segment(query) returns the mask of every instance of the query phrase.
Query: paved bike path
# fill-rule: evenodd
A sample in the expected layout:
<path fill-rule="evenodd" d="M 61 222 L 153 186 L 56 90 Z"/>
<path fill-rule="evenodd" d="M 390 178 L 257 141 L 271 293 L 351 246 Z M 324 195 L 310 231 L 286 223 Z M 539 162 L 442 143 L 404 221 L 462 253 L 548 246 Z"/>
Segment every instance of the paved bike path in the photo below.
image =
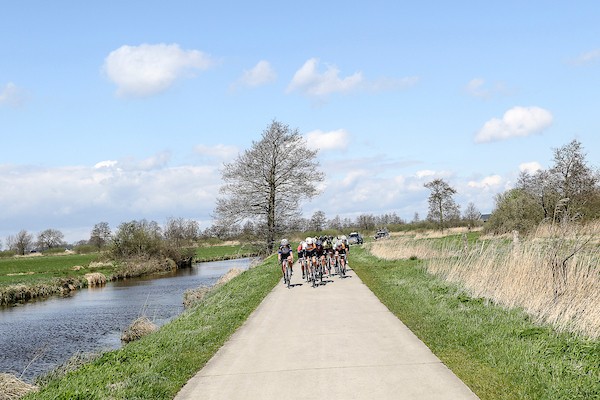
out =
<path fill-rule="evenodd" d="M 478 399 L 401 321 L 389 311 L 351 270 L 344 279 L 335 276 L 325 279 L 327 283 L 314 289 L 301 279 L 300 267 L 296 264 L 292 281 L 293 287 L 288 289 L 280 282 L 245 323 L 215 355 L 180 391 L 175 399 L 411 399 Z"/>

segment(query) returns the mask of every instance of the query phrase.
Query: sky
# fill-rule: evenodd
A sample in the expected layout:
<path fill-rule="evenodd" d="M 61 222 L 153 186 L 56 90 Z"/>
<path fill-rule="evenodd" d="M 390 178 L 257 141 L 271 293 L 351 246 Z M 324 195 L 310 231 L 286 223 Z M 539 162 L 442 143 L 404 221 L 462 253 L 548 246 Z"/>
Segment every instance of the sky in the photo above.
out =
<path fill-rule="evenodd" d="M 495 196 L 514 186 L 520 172 L 552 167 L 553 150 L 579 139 L 593 168 L 600 165 L 600 7 L 596 1 L 515 1 L 489 2 L 389 1 L 224 1 L 21 1 L 2 1 L 2 34 L 0 38 L 0 242 L 24 229 L 34 235 L 48 228 L 61 230 L 69 243 L 88 238 L 94 224 L 107 221 L 114 231 L 120 223 L 144 218 L 162 223 L 171 217 L 197 220 L 202 228 L 210 227 L 221 180 L 221 168 L 251 146 L 274 119 L 303 134 L 310 147 L 319 149 L 318 160 L 325 176 L 320 195 L 302 205 L 302 216 L 308 218 L 319 209 L 329 218 L 393 212 L 410 222 L 416 212 L 426 217 L 428 191 L 423 184 L 440 177 L 456 189 L 455 201 L 464 209 L 472 201 L 483 214 L 493 210 Z"/>

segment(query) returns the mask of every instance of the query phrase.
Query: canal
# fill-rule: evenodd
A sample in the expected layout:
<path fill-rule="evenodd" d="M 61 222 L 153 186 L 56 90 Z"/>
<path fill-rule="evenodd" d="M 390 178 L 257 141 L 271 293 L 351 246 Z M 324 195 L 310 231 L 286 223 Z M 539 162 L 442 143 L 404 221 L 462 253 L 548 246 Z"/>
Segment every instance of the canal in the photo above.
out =
<path fill-rule="evenodd" d="M 194 264 L 192 268 L 178 270 L 172 274 L 111 282 L 100 288 L 90 288 L 77 291 L 68 297 L 55 297 L 45 300 L 0 309 L 0 372 L 10 373 L 30 382 L 37 376 L 49 371 L 63 363 L 75 354 L 112 350 L 121 347 L 120 337 L 123 330 L 137 318 L 144 315 L 160 326 L 179 314 L 183 311 L 183 294 L 186 290 L 204 285 L 212 285 L 231 268 L 247 269 L 254 259 L 241 259 Z"/>

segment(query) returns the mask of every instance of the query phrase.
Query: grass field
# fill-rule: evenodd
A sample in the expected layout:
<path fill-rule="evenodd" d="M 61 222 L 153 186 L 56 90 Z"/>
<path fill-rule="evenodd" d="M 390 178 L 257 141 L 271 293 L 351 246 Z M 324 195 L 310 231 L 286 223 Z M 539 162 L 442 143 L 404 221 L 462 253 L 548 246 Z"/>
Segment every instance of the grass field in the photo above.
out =
<path fill-rule="evenodd" d="M 161 271 L 162 265 L 148 262 L 128 263 L 99 262 L 107 257 L 99 253 L 81 255 L 75 254 L 47 255 L 20 257 L 0 258 L 0 305 L 7 305 L 36 298 L 41 298 L 56 294 L 60 294 L 87 286 L 86 274 L 95 273 L 103 274 L 107 280 L 114 280 L 125 276 L 129 277 L 142 275 Z M 199 247 L 196 252 L 195 258 L 197 262 L 237 258 L 254 255 L 254 253 L 242 245 L 226 245 Z"/>
<path fill-rule="evenodd" d="M 457 284 L 447 282 L 428 273 L 424 266 L 426 261 L 419 259 L 384 260 L 373 256 L 364 249 L 353 247 L 351 254 L 352 267 L 364 282 L 393 313 L 401 320 L 457 375 L 482 399 L 600 399 L 600 341 L 580 338 L 572 334 L 558 332 L 549 325 L 537 324 L 522 310 L 499 307 L 482 298 L 473 298 Z"/>
<path fill-rule="evenodd" d="M 204 247 L 198 247 L 196 252 L 195 259 L 196 262 L 216 261 L 224 259 L 248 257 L 255 256 L 256 254 L 256 250 L 249 246 L 236 244 L 234 245 L 220 245 Z"/>
<path fill-rule="evenodd" d="M 30 395 L 26 399 L 172 399 L 179 390 L 214 354 L 246 319 L 278 282 L 280 278 L 280 272 L 271 258 L 266 260 L 263 264 L 248 270 L 224 285 L 216 287 L 205 296 L 202 301 L 156 332 L 129 344 L 118 350 L 103 354 L 100 358 L 65 376 L 52 380 L 42 387 L 41 391 Z"/>
<path fill-rule="evenodd" d="M 86 254 L 82 255 L 74 254 L 57 255 L 30 257 L 18 257 L 4 258 L 0 259 L 0 286 L 19 284 L 29 284 L 45 282 L 55 278 L 60 278 L 81 277 L 90 271 L 82 269 L 77 271 L 72 268 L 78 266 L 84 267 L 99 259 L 99 254 Z M 97 272 L 104 272 L 100 270 Z"/>

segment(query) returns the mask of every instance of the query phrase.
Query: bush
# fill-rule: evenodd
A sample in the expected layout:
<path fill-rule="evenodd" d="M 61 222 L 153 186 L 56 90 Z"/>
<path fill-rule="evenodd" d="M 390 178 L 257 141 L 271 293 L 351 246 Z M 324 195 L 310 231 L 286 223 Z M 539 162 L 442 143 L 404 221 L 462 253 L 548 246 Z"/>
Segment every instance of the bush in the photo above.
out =
<path fill-rule="evenodd" d="M 543 211 L 532 196 L 523 190 L 519 189 L 513 189 L 497 196 L 496 201 L 496 207 L 485 226 L 484 231 L 487 233 L 501 234 L 511 232 L 515 230 L 524 233 L 529 232 L 536 228 L 543 219 Z"/>
<path fill-rule="evenodd" d="M 74 246 L 73 251 L 79 254 L 89 254 L 94 253 L 98 251 L 98 247 L 93 245 L 85 244 L 82 245 Z"/>
<path fill-rule="evenodd" d="M 12 250 L 7 250 L 3 251 L 0 251 L 0 258 L 8 258 L 12 257 L 16 255 L 16 252 Z"/>

